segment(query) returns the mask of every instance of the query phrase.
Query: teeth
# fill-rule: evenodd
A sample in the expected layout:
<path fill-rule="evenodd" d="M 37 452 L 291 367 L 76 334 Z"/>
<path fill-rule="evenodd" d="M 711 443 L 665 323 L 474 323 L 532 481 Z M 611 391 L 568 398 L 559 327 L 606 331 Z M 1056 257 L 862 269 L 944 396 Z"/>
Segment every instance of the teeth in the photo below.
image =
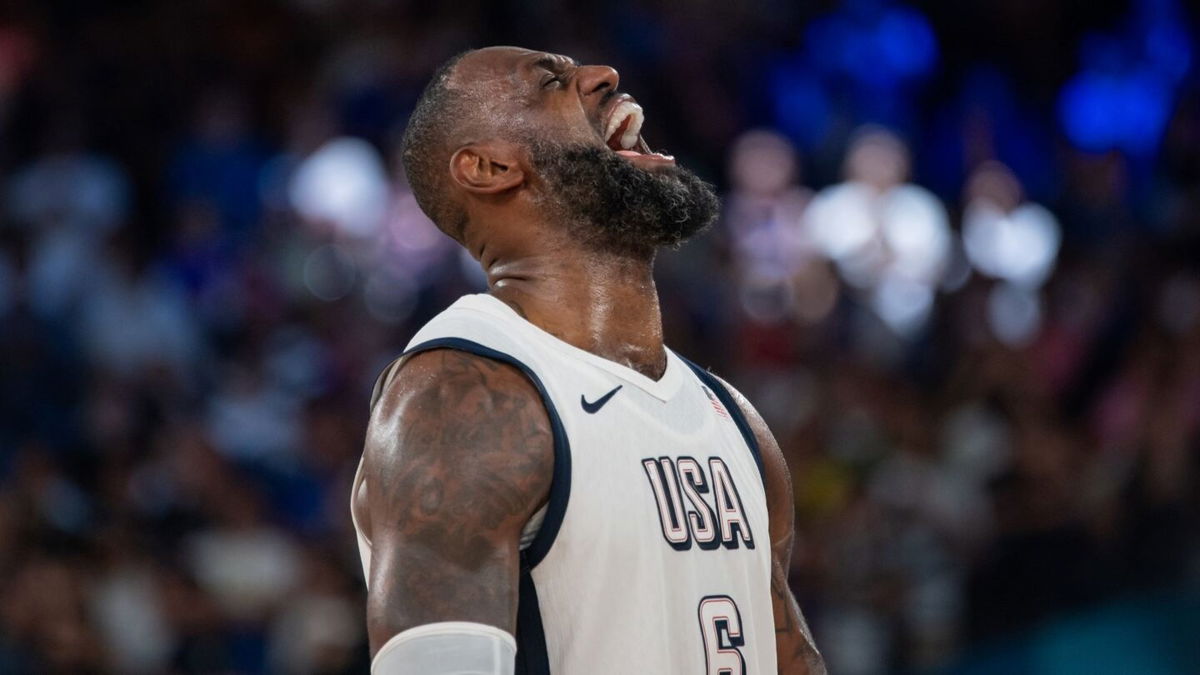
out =
<path fill-rule="evenodd" d="M 623 149 L 632 149 L 636 144 L 644 120 L 644 116 L 642 110 L 639 105 L 635 110 L 627 127 L 621 139 L 621 145 Z"/>
<path fill-rule="evenodd" d="M 613 135 L 625 120 L 629 118 L 629 122 L 619 141 L 620 145 L 623 149 L 632 149 L 636 144 L 644 119 L 644 113 L 642 107 L 633 101 L 626 100 L 621 102 L 614 110 L 607 120 L 605 139 L 611 139 Z"/>

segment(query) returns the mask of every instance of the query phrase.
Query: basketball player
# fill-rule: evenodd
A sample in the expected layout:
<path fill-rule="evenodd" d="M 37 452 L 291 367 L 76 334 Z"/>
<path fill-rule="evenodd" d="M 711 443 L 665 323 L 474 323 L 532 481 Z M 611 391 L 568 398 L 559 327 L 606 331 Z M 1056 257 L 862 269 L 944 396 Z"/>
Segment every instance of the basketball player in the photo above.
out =
<path fill-rule="evenodd" d="M 368 586 L 368 624 L 375 675 L 525 674 L 716 675 L 824 673 L 824 666 L 786 582 L 794 526 L 790 478 L 777 444 L 756 411 L 725 383 L 665 347 L 652 266 L 657 249 L 675 246 L 714 221 L 719 203 L 708 185 L 641 140 L 642 110 L 619 86 L 613 68 L 581 65 L 569 57 L 510 47 L 492 47 L 462 54 L 442 67 L 422 95 L 404 137 L 403 160 L 417 201 L 439 228 L 468 249 L 487 273 L 489 293 L 464 297 L 422 328 L 377 383 L 365 451 L 354 486 L 352 509 Z"/>

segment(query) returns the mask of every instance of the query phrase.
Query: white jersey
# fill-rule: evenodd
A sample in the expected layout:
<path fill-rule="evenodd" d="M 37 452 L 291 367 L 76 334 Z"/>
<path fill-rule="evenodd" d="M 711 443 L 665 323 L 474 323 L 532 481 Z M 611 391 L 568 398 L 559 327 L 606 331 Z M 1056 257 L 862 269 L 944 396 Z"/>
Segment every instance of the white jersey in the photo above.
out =
<path fill-rule="evenodd" d="M 657 381 L 564 342 L 524 320 L 503 302 L 485 294 L 463 297 L 417 332 L 404 355 L 436 348 L 460 349 L 511 364 L 523 371 L 538 388 L 551 420 L 555 449 L 554 474 L 548 504 L 531 521 L 522 540 L 522 566 L 518 613 L 518 675 L 557 675 L 775 675 L 777 671 L 770 581 L 771 561 L 767 506 L 757 445 L 739 410 L 719 380 L 668 350 L 666 373 Z M 356 524 L 364 569 L 370 579 L 370 544 Z"/>

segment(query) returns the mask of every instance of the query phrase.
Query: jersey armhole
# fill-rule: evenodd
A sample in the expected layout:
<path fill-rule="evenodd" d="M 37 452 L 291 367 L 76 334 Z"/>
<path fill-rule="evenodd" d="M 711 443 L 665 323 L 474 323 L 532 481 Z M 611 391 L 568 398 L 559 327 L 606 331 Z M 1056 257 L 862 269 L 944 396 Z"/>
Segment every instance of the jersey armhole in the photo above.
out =
<path fill-rule="evenodd" d="M 542 381 L 528 365 L 511 355 L 463 338 L 446 337 L 433 339 L 420 343 L 407 350 L 396 360 L 397 364 L 418 353 L 438 349 L 452 349 L 466 352 L 513 366 L 522 372 L 535 386 L 546 410 L 552 431 L 554 464 L 551 484 L 544 521 L 536 535 L 521 555 L 521 567 L 530 570 L 535 567 L 545 558 L 554 542 L 562 524 L 570 494 L 571 472 L 571 456 L 567 436 L 560 417 Z M 380 377 L 391 377 L 395 369 L 394 364 Z"/>
<path fill-rule="evenodd" d="M 684 357 L 678 356 L 682 361 L 688 365 L 705 386 L 709 388 L 728 411 L 737 427 L 741 433 L 746 444 L 752 455 L 759 472 L 760 479 L 765 487 L 765 471 L 758 442 L 741 408 L 733 398 L 728 389 L 716 376 Z"/>

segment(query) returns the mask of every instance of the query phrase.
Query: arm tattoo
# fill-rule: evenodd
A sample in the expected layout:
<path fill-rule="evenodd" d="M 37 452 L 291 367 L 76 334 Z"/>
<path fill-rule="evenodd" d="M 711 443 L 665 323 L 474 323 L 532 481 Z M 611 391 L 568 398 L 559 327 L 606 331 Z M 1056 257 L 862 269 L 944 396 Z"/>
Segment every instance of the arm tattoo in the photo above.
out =
<path fill-rule="evenodd" d="M 372 647 L 376 650 L 395 633 L 423 623 L 453 620 L 477 621 L 515 632 L 519 537 L 524 524 L 547 498 L 553 467 L 553 444 L 547 412 L 531 382 L 511 366 L 460 351 L 436 350 L 413 356 L 389 385 L 373 414 L 366 445 L 365 475 L 373 557 L 369 582 L 368 618 Z"/>

